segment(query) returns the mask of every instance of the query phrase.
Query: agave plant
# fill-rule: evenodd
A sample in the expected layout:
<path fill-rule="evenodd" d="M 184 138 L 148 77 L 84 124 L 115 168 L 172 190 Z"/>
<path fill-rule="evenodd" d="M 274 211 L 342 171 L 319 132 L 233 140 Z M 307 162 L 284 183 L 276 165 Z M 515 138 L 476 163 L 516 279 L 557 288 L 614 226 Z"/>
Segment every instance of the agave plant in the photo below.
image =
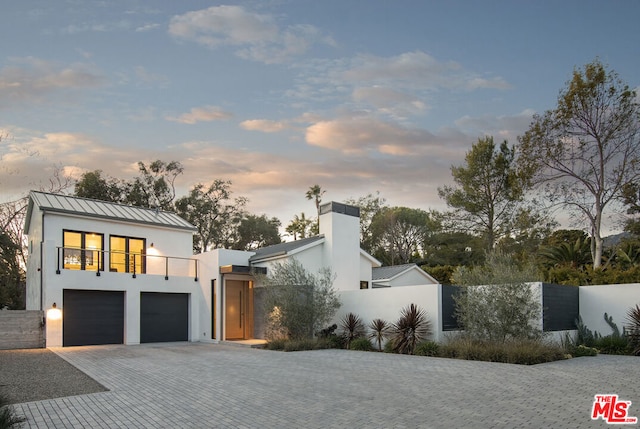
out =
<path fill-rule="evenodd" d="M 349 313 L 345 315 L 341 321 L 342 336 L 346 348 L 349 349 L 351 343 L 354 339 L 362 337 L 365 335 L 365 327 L 360 317 L 353 313 Z"/>
<path fill-rule="evenodd" d="M 382 352 L 382 342 L 389 334 L 391 326 L 389 323 L 381 319 L 377 318 L 377 319 L 372 320 L 368 326 L 370 330 L 369 338 L 375 340 L 378 346 L 378 350 Z"/>
<path fill-rule="evenodd" d="M 396 353 L 409 354 L 413 354 L 418 343 L 419 343 L 432 333 L 431 322 L 427 319 L 427 315 L 425 311 L 412 303 L 401 311 L 400 319 L 392 326 L 393 344 L 393 349 Z"/>
<path fill-rule="evenodd" d="M 635 308 L 633 307 L 628 311 L 627 318 L 628 324 L 626 328 L 629 341 L 633 348 L 633 354 L 640 357 L 640 305 L 636 305 Z"/>

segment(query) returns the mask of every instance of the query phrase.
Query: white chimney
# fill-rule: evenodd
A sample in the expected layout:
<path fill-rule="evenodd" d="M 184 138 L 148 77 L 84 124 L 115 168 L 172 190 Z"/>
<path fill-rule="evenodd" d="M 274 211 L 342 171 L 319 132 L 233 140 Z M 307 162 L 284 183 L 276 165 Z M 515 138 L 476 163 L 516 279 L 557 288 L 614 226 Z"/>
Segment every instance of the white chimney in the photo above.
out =
<path fill-rule="evenodd" d="M 335 202 L 330 202 L 320 206 L 319 232 L 325 236 L 324 253 L 324 264 L 330 267 L 335 276 L 334 286 L 335 290 L 352 290 L 359 289 L 360 273 L 360 211 L 358 207 Z"/>

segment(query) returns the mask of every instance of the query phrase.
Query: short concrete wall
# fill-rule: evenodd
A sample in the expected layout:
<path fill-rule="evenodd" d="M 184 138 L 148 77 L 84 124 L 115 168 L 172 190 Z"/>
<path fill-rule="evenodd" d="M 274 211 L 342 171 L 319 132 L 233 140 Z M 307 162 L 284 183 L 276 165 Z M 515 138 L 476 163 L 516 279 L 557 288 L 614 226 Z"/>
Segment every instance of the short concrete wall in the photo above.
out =
<path fill-rule="evenodd" d="M 36 348 L 43 348 L 45 345 L 44 330 L 42 325 L 43 319 L 43 311 L 19 310 L 2 310 L 0 313 L 0 349 L 4 350 L 13 349 Z"/>
<path fill-rule="evenodd" d="M 604 312 L 611 316 L 621 332 L 623 327 L 627 324 L 627 314 L 630 309 L 640 303 L 640 283 L 633 284 L 622 284 L 590 286 L 581 286 L 579 291 L 580 309 L 580 313 L 582 320 L 586 327 L 592 331 L 598 331 L 603 337 L 612 333 L 610 326 L 604 320 Z"/>

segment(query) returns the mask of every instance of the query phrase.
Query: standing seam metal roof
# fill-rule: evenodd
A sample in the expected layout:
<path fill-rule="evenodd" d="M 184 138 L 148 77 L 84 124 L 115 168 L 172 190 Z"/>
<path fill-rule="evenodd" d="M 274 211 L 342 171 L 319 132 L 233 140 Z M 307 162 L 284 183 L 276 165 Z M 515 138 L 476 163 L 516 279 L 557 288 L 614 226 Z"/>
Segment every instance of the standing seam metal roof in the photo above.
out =
<path fill-rule="evenodd" d="M 128 206 L 120 204 L 65 195 L 32 191 L 29 196 L 33 204 L 43 211 L 74 214 L 91 217 L 168 227 L 195 231 L 195 227 L 175 213 L 140 207 Z"/>
<path fill-rule="evenodd" d="M 299 248 L 316 242 L 324 238 L 324 235 L 319 235 L 315 236 L 288 242 L 281 243 L 254 250 L 255 254 L 250 259 L 251 262 L 274 256 L 287 254 Z"/>

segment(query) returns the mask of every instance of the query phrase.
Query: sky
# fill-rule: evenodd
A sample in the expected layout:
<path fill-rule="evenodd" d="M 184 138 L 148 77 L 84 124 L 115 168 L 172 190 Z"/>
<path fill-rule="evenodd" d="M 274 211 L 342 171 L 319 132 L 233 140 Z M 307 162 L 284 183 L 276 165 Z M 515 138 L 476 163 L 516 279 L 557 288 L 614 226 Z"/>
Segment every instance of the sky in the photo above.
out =
<path fill-rule="evenodd" d="M 16 199 L 32 189 L 46 189 L 55 169 L 73 178 L 97 169 L 112 177 L 127 179 L 137 176 L 137 161 L 180 161 L 185 173 L 177 179 L 178 195 L 185 195 L 192 185 L 230 179 L 233 196 L 249 198 L 248 211 L 279 218 L 285 227 L 297 213 L 315 216 L 315 206 L 304 194 L 315 183 L 325 190 L 323 201 L 342 201 L 378 192 L 392 206 L 445 210 L 447 205 L 438 197 L 438 188 L 452 183 L 450 166 L 462 164 L 473 143 L 486 135 L 513 143 L 527 130 L 533 115 L 553 108 L 573 71 L 598 58 L 633 88 L 640 86 L 640 2 L 633 0 L 440 1 L 328 0 L 269 0 L 226 2 L 195 0 L 24 0 L 3 2 L 0 38 L 0 202 Z"/>

